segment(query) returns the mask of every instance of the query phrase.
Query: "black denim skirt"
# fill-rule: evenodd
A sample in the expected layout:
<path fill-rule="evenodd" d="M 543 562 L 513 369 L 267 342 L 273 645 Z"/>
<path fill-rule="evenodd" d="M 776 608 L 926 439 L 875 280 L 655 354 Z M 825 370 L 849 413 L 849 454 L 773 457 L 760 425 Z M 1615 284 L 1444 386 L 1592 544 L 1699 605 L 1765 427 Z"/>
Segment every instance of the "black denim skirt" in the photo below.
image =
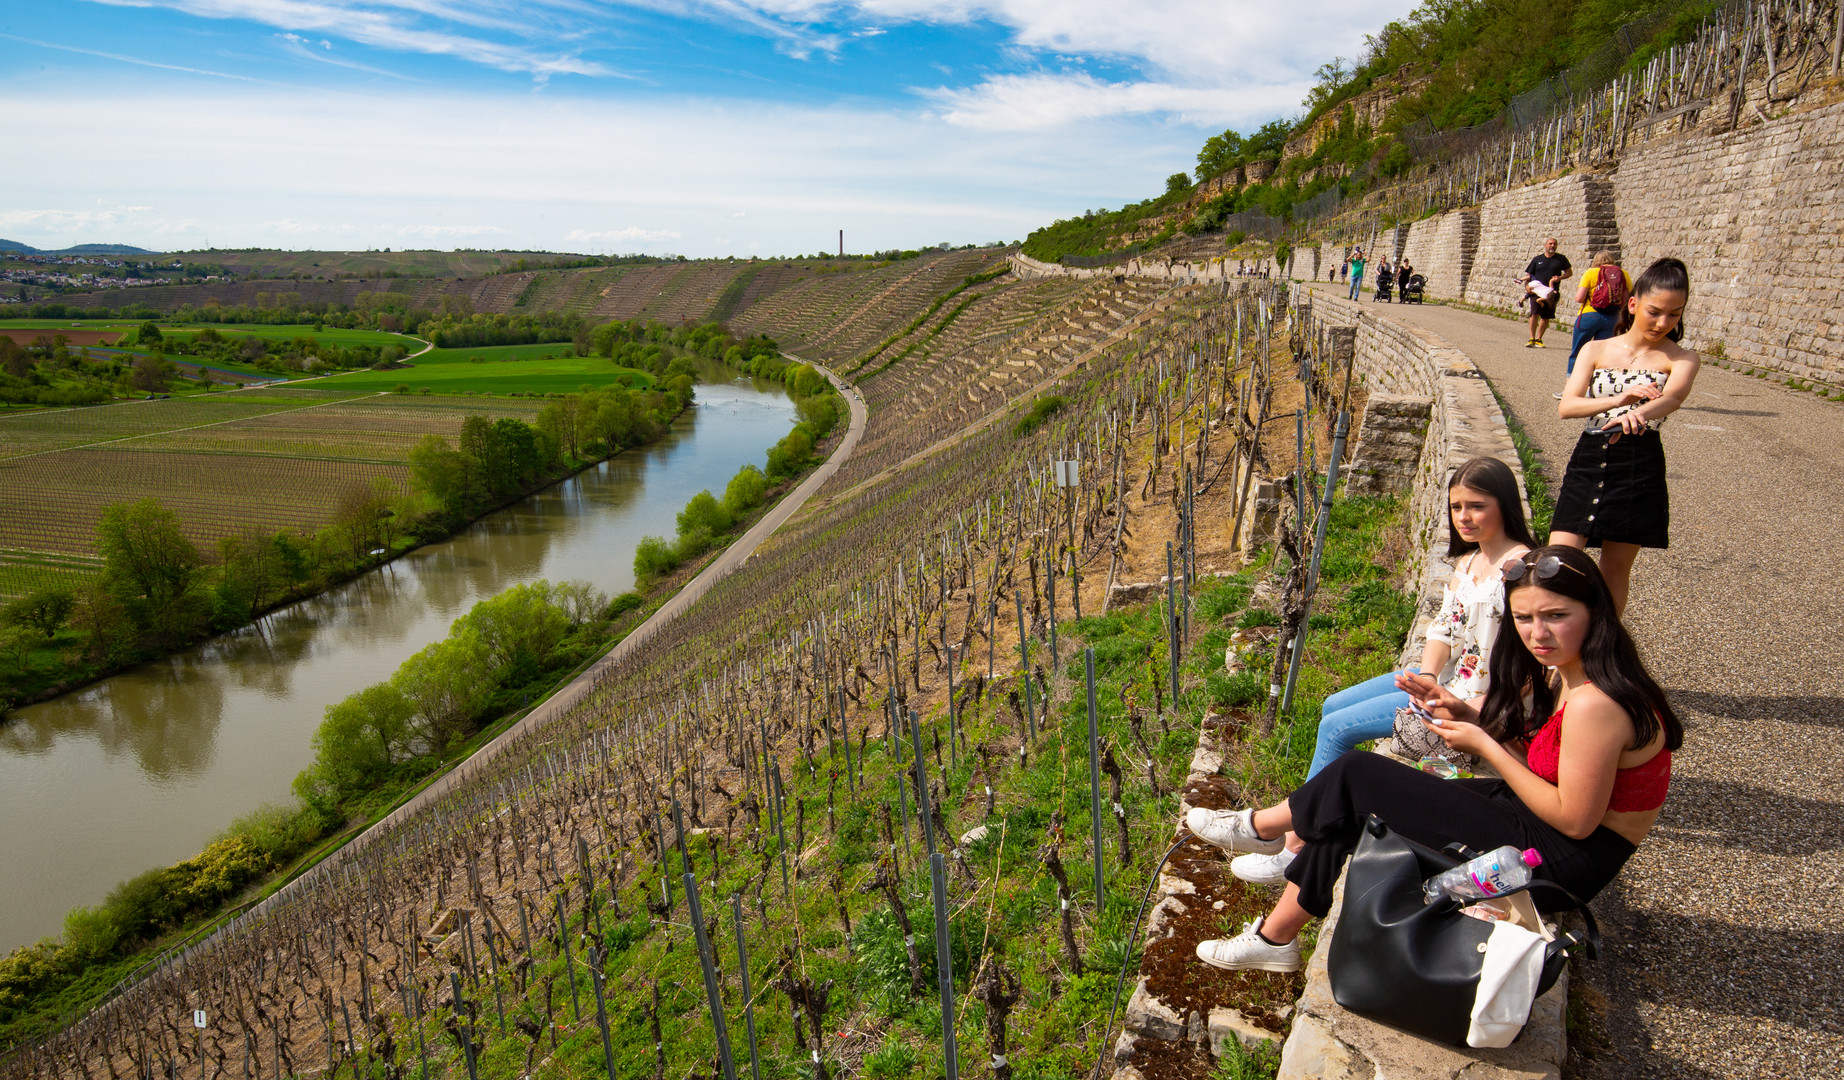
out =
<path fill-rule="evenodd" d="M 1615 441 L 1596 431 L 1582 434 L 1570 459 L 1552 520 L 1552 529 L 1582 535 L 1591 547 L 1606 542 L 1628 543 L 1651 548 L 1668 548 L 1669 506 L 1665 456 L 1659 431 L 1649 430 L 1641 435 L 1623 435 Z"/>

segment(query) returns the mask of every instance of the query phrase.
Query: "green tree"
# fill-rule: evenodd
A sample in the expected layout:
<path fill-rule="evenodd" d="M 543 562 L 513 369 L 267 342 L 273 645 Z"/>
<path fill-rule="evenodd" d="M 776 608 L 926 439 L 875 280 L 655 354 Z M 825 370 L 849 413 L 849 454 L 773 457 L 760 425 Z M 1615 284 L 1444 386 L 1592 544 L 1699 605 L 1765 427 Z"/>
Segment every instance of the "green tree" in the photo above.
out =
<path fill-rule="evenodd" d="M 569 612 L 557 602 L 554 587 L 545 580 L 512 587 L 495 596 L 479 601 L 456 625 L 456 630 L 477 635 L 495 681 L 512 684 L 536 673 L 546 665 L 573 624 Z"/>
<path fill-rule="evenodd" d="M 411 448 L 408 458 L 412 489 L 435 500 L 451 512 L 461 512 L 467 499 L 470 464 L 467 455 L 450 448 L 444 439 L 434 434 L 424 437 Z"/>
<path fill-rule="evenodd" d="M 76 605 L 76 595 L 69 590 L 52 588 L 35 591 L 7 605 L 0 615 L 8 623 L 38 631 L 47 640 L 51 640 L 69 619 Z"/>
<path fill-rule="evenodd" d="M 418 707 L 392 681 L 372 685 L 328 707 L 312 741 L 316 756 L 312 766 L 297 776 L 292 787 L 299 798 L 313 806 L 335 805 L 382 782 L 396 762 L 409 756 L 418 732 L 413 723 Z"/>
<path fill-rule="evenodd" d="M 1166 191 L 1168 195 L 1181 193 L 1191 188 L 1191 179 L 1185 172 L 1181 171 L 1169 176 L 1166 182 Z"/>
<path fill-rule="evenodd" d="M 105 562 L 104 579 L 119 596 L 161 607 L 171 604 L 191 588 L 202 559 L 197 549 L 181 530 L 177 516 L 150 496 L 132 503 L 118 503 L 105 509 L 98 524 L 98 548 Z"/>
<path fill-rule="evenodd" d="M 443 749 L 472 732 L 474 721 L 494 690 L 487 650 L 478 633 L 457 625 L 447 638 L 425 647 L 403 663 L 390 681 L 416 708 L 416 717 L 428 733 L 430 745 Z"/>
<path fill-rule="evenodd" d="M 0 368 L 15 378 L 26 378 L 30 376 L 34 365 L 33 357 L 10 337 L 0 335 Z"/>
<path fill-rule="evenodd" d="M 762 503 L 767 485 L 766 477 L 760 469 L 751 464 L 746 464 L 735 474 L 726 487 L 722 503 L 723 509 L 733 518 L 739 518 Z"/>
<path fill-rule="evenodd" d="M 135 357 L 129 379 L 134 388 L 151 393 L 164 393 L 169 389 L 172 378 L 178 367 L 163 356 L 157 355 L 139 355 Z"/>
<path fill-rule="evenodd" d="M 157 344 L 163 340 L 163 333 L 157 324 L 151 320 L 142 323 L 136 332 L 136 341 L 141 344 Z"/>
<path fill-rule="evenodd" d="M 701 530 L 711 536 L 720 535 L 730 527 L 731 517 L 724 506 L 707 489 L 693 496 L 677 516 L 677 533 L 681 538 Z"/>

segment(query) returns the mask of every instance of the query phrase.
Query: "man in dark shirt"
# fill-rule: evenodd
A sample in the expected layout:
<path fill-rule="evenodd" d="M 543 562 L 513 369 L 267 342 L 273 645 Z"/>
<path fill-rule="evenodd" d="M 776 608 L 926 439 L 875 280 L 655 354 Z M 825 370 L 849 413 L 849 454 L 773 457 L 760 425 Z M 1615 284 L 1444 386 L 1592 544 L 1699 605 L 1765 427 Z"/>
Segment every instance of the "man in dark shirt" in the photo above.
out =
<path fill-rule="evenodd" d="M 1531 259 L 1521 280 L 1526 284 L 1529 313 L 1528 319 L 1530 336 L 1526 348 L 1544 348 L 1543 337 L 1550 322 L 1555 316 L 1560 281 L 1573 273 L 1569 259 L 1557 251 L 1557 240 L 1552 236 L 1546 240 L 1543 253 Z M 1541 291 L 1531 288 L 1538 285 L 1544 286 Z"/>

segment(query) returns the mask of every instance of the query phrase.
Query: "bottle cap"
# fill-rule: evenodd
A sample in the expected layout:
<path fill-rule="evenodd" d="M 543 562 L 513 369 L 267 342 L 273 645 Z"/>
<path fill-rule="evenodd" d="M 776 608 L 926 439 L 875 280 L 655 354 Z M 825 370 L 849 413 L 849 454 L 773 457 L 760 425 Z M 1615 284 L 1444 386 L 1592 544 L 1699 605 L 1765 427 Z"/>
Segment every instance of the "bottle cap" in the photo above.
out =
<path fill-rule="evenodd" d="M 1526 866 L 1534 868 L 1541 865 L 1543 861 L 1541 854 L 1537 849 L 1526 849 L 1522 854 L 1522 859 Z"/>

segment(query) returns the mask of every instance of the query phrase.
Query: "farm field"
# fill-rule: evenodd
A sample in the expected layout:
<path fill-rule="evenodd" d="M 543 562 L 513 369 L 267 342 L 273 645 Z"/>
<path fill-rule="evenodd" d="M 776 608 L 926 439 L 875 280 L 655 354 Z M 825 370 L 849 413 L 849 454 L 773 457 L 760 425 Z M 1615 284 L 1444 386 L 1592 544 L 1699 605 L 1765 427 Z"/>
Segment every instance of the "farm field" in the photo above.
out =
<path fill-rule="evenodd" d="M 585 385 L 601 386 L 619 383 L 636 389 L 652 385 L 652 379 L 646 373 L 616 365 L 604 357 L 573 357 L 570 342 L 545 344 L 433 350 L 410 361 L 411 367 L 392 370 L 351 372 L 314 380 L 312 386 L 353 390 L 388 391 L 405 384 L 415 392 L 450 393 L 472 392 L 486 394 L 573 392 Z"/>
<path fill-rule="evenodd" d="M 329 328 L 316 332 L 311 325 L 299 324 L 270 325 L 185 323 L 169 324 L 162 322 L 161 326 L 164 334 L 171 338 L 188 338 L 209 327 L 226 336 L 237 335 L 257 337 L 269 340 L 289 340 L 301 338 L 348 348 L 363 345 L 383 346 L 396 345 L 413 352 L 427 343 L 410 335 L 372 330 Z"/>
<path fill-rule="evenodd" d="M 343 492 L 381 478 L 407 489 L 409 447 L 428 433 L 455 439 L 466 414 L 531 419 L 540 405 L 510 399 L 461 401 L 288 388 L 0 416 L 0 595 L 17 595 L 51 575 L 63 586 L 78 584 L 95 572 L 95 526 L 106 506 L 152 496 L 178 515 L 186 534 L 206 552 L 220 539 L 249 525 L 272 532 L 288 528 L 310 533 L 330 519 Z"/>

